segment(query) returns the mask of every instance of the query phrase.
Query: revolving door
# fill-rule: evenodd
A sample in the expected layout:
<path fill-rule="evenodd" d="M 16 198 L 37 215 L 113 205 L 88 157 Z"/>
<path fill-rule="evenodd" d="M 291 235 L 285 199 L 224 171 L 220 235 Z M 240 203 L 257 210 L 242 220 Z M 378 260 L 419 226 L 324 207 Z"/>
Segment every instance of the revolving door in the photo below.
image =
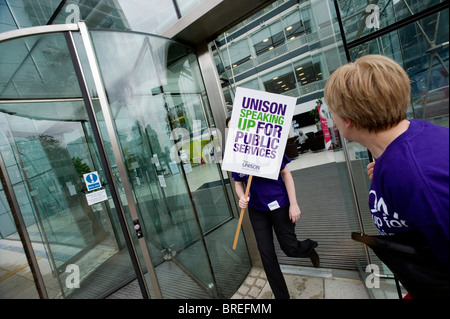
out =
<path fill-rule="evenodd" d="M 77 24 L 39 27 L 4 33 L 0 41 L 0 142 L 2 174 L 8 177 L 3 192 L 14 193 L 16 212 L 5 206 L 0 227 L 2 246 L 9 247 L 26 238 L 32 243 L 29 253 L 37 260 L 38 280 L 45 291 L 41 298 L 103 298 L 127 283 L 137 280 L 143 298 L 228 298 L 246 278 L 251 266 L 244 239 L 235 251 L 230 249 L 237 222 L 230 186 L 216 159 L 220 158 L 220 134 L 215 128 L 196 58 L 191 49 L 167 39 L 142 33 L 90 30 L 81 22 Z M 13 224 L 15 214 L 20 216 L 25 225 Z"/>

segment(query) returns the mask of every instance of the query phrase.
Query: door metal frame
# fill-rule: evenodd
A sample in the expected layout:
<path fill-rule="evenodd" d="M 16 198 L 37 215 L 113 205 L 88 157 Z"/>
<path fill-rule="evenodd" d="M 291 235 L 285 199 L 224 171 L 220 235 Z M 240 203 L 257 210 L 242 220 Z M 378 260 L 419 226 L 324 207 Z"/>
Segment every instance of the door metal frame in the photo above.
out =
<path fill-rule="evenodd" d="M 126 243 L 142 294 L 145 299 L 151 299 L 150 294 L 143 270 L 140 264 L 139 257 L 130 232 L 123 207 L 120 200 L 120 195 L 111 168 L 92 101 L 72 33 L 79 32 L 83 43 L 102 111 L 104 117 L 108 135 L 113 149 L 114 156 L 124 188 L 131 216 L 134 221 L 139 221 L 137 209 L 128 179 L 126 167 L 121 154 L 119 141 L 114 128 L 114 124 L 107 99 L 93 47 L 88 30 L 85 23 L 81 21 L 77 24 L 53 25 L 32 27 L 5 32 L 0 34 L 0 42 L 18 38 L 51 33 L 63 33 L 79 83 L 87 113 L 89 118 L 100 159 L 104 169 L 105 177 L 110 188 L 111 194 Z M 36 287 L 41 298 L 48 298 L 44 282 L 27 232 L 13 188 L 2 157 L 0 156 L 0 177 L 12 212 L 21 237 L 30 267 L 36 282 Z M 149 275 L 155 297 L 161 300 L 162 294 L 145 240 L 142 236 L 138 240 L 146 267 Z"/>
<path fill-rule="evenodd" d="M 140 225 L 138 211 L 128 177 L 127 171 L 120 148 L 120 143 L 114 125 L 114 123 L 100 71 L 96 58 L 94 48 L 86 24 L 81 20 L 78 25 L 90 68 L 102 112 L 116 163 L 125 193 L 128 205 L 129 211 L 135 225 Z M 89 107 L 88 113 L 95 124 L 100 144 L 103 149 L 101 153 L 102 162 L 106 160 L 109 180 L 108 181 L 112 186 L 117 197 L 116 199 L 120 208 L 120 215 L 125 226 L 123 231 L 126 232 L 131 244 L 131 236 L 124 211 L 118 196 L 119 193 L 114 181 L 110 166 L 108 162 L 107 156 L 96 117 L 94 107 L 91 100 Z M 146 241 L 144 236 L 138 236 L 138 241 L 144 261 L 156 299 L 162 299 L 162 294 Z M 140 287 L 145 298 L 150 298 L 150 295 L 143 271 L 139 263 L 134 245 L 131 246 L 136 262 L 135 266 L 138 270 L 138 276 Z M 83 79 L 85 87 L 86 93 L 89 96 L 86 80 Z M 82 73 L 81 65 L 78 59 L 78 64 Z M 75 45 L 73 49 L 76 51 Z"/>
<path fill-rule="evenodd" d="M 19 204 L 2 155 L 0 153 L 0 178 L 13 218 L 17 230 L 22 243 L 29 267 L 34 279 L 35 284 L 38 294 L 41 299 L 48 299 L 49 297 L 46 288 L 32 244 L 27 228 L 26 224 L 21 213 L 20 205 Z M 39 26 L 35 27 L 13 30 L 8 32 L 0 33 L 0 42 L 8 40 L 36 35 L 76 30 L 78 25 L 70 24 L 66 25 Z M 36 210 L 36 205 L 33 198 L 31 198 L 31 203 Z M 61 283 L 58 275 L 58 284 L 61 287 Z M 64 292 L 61 288 L 61 294 L 64 296 Z M 19 165 L 23 168 L 20 160 Z M 14 145 L 14 146 L 18 152 L 17 146 Z M 28 183 L 27 185 L 30 191 L 31 191 Z M 32 51 L 34 47 L 28 50 Z"/>
<path fill-rule="evenodd" d="M 11 147 L 16 155 L 17 154 L 16 160 L 22 174 L 21 174 L 25 185 L 30 192 L 30 198 L 29 196 L 30 203 L 36 213 L 37 222 L 42 232 L 41 237 L 47 253 L 49 262 L 53 275 L 56 279 L 62 296 L 65 297 L 65 294 L 52 251 L 42 220 L 36 199 L 32 194 L 36 188 L 32 188 L 22 160 L 22 155 L 13 136 L 12 130 L 7 120 L 8 132 L 11 136 Z M 16 227 L 22 242 L 31 241 L 26 224 L 23 219 L 20 209 L 17 209 L 20 207 L 7 171 L 6 165 L 3 162 L 4 168 L 3 172 L 6 185 L 11 185 L 9 196 L 11 197 L 10 207 L 17 205 L 15 212 L 13 210 L 12 212 Z M 30 259 L 29 263 L 32 267 L 35 266 L 32 260 L 34 255 L 34 250 L 28 252 L 27 249 L 32 249 L 32 245 L 27 247 L 24 246 L 25 254 L 31 254 L 26 260 Z M 37 276 L 36 278 L 42 277 L 40 273 L 40 269 L 34 269 L 30 268 L 32 272 L 36 272 Z M 47 300 L 48 296 L 46 291 L 41 297 Z M 38 289 L 42 289 L 38 285 Z M 44 288 L 45 290 L 45 285 L 43 281 Z M 16 212 L 17 216 L 14 216 Z"/>
<path fill-rule="evenodd" d="M 119 222 L 122 229 L 133 266 L 144 299 L 151 299 L 150 292 L 144 272 L 144 266 L 148 273 L 153 293 L 156 299 L 162 299 L 162 293 L 152 261 L 146 239 L 142 236 L 137 236 L 143 265 L 137 251 L 137 246 L 133 240 L 132 228 L 126 217 L 130 215 L 135 225 L 139 223 L 139 212 L 128 176 L 128 172 L 122 154 L 119 140 L 103 82 L 94 48 L 89 31 L 84 22 L 82 20 L 77 24 L 49 25 L 21 29 L 0 33 L 0 42 L 17 38 L 56 33 L 61 33 L 65 38 L 85 106 L 88 115 L 99 156 L 115 207 Z M 94 86 L 102 115 L 103 115 L 107 133 L 124 190 L 128 206 L 129 213 L 125 213 L 125 209 L 121 202 L 119 188 L 112 172 L 101 130 L 97 119 L 93 102 L 80 58 L 79 50 L 83 50 L 87 60 L 87 66 L 92 77 Z M 205 235 L 202 230 L 195 210 L 195 206 L 191 197 L 191 202 L 200 232 L 202 243 L 206 251 L 209 266 L 214 284 L 218 288 L 205 240 Z M 40 294 L 41 298 L 47 298 L 44 281 L 40 275 L 39 265 L 30 261 L 30 268 L 37 273 L 36 282 L 38 290 L 44 290 Z M 20 209 L 10 181 L 6 177 L 5 190 L 12 194 L 12 202 L 18 210 L 16 214 L 20 216 Z M 78 49 L 74 39 L 73 33 L 80 34 L 82 47 L 78 43 Z M 6 170 L 4 163 L 0 161 L 1 176 L 3 183 Z M 165 99 L 165 94 L 161 88 L 161 92 Z"/>
<path fill-rule="evenodd" d="M 0 177 L 7 200 L 20 238 L 23 246 L 27 261 L 33 276 L 38 294 L 41 299 L 48 299 L 48 296 L 45 285 L 38 263 L 36 256 L 34 252 L 29 234 L 16 197 L 3 157 L 0 152 Z"/>
<path fill-rule="evenodd" d="M 138 282 L 143 294 L 144 298 L 149 298 L 148 290 L 146 286 L 143 272 L 136 256 L 136 252 L 131 239 L 131 234 L 129 233 L 125 217 L 123 213 L 123 208 L 120 201 L 120 196 L 112 174 L 109 161 L 106 155 L 106 151 L 103 140 L 95 113 L 93 104 L 82 68 L 80 60 L 77 52 L 72 33 L 70 32 L 65 32 L 64 34 L 78 81 L 82 94 L 85 106 L 87 112 L 98 151 L 100 160 L 104 169 L 105 177 L 110 187 L 111 194 L 121 226 L 125 236 L 124 236 L 127 247 L 129 250 L 133 266 L 136 273 Z"/>
<path fill-rule="evenodd" d="M 206 257 L 208 266 L 212 279 L 215 293 L 214 296 L 218 296 L 220 293 L 211 259 L 207 246 L 205 237 L 206 235 L 202 228 L 195 203 L 192 194 L 182 160 L 181 159 L 178 153 L 177 154 L 178 161 L 181 163 L 180 168 L 183 179 L 191 206 L 192 212 L 194 216 L 199 235 Z M 146 36 L 137 59 L 137 62 L 134 68 L 134 72 L 136 72 L 141 62 L 148 50 L 153 62 L 160 62 L 154 54 L 153 48 L 147 35 Z M 169 110 L 169 105 L 167 101 L 167 95 L 171 95 L 165 92 L 161 78 L 158 72 L 156 72 L 156 77 L 158 82 L 159 92 L 162 96 L 164 105 L 169 121 L 169 125 L 171 132 L 174 132 L 173 122 Z M 199 101 L 201 101 L 203 113 L 204 111 L 204 106 L 200 95 Z M 197 282 L 201 283 L 207 290 L 209 288 L 200 281 Z M 204 114 L 206 121 L 208 121 L 206 114 Z M 183 267 L 180 267 L 185 271 L 187 270 Z"/>

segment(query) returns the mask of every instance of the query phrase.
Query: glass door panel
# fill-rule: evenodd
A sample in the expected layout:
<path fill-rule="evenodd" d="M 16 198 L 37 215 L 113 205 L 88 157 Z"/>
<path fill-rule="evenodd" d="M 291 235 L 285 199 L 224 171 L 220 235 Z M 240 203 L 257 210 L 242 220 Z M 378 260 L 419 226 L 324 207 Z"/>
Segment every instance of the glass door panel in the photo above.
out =
<path fill-rule="evenodd" d="M 197 95 L 187 98 L 180 94 L 182 83 L 178 82 L 179 72 L 185 72 L 186 87 L 192 89 L 192 82 L 189 78 L 189 61 L 186 57 L 189 50 L 164 39 L 137 34 L 101 32 L 93 31 L 91 35 L 106 89 L 117 135 L 119 139 L 122 155 L 127 166 L 128 176 L 137 205 L 146 240 L 164 298 L 174 298 L 173 290 L 179 277 L 168 275 L 172 272 L 180 273 L 186 282 L 191 282 L 190 290 L 195 289 L 199 297 L 212 297 L 217 295 L 215 281 L 203 237 L 203 232 L 189 182 L 189 174 L 194 171 L 194 166 L 201 165 L 201 152 L 197 152 L 198 158 L 195 163 L 191 158 L 190 151 L 193 121 L 191 121 L 193 114 L 187 116 L 185 108 L 186 100 L 190 102 L 190 111 L 202 106 Z M 203 116 L 194 124 L 206 123 L 202 111 L 195 109 L 194 113 Z M 176 93 L 164 92 L 164 86 L 171 87 Z M 193 291 L 178 291 L 180 295 L 189 296 Z M 167 63 L 174 67 L 174 71 L 167 70 Z M 120 52 L 124 54 L 112 55 L 107 52 Z"/>
<path fill-rule="evenodd" d="M 191 49 L 166 39 L 137 33 L 96 31 L 90 33 L 100 69 L 99 75 L 85 25 L 80 22 L 79 32 L 58 33 L 57 28 L 52 27 L 40 34 L 0 41 L 0 146 L 17 200 L 36 254 L 45 287 L 50 298 L 99 298 L 107 296 L 113 289 L 137 276 L 142 293 L 147 296 L 147 285 L 153 297 L 176 298 L 196 298 L 229 297 L 245 278 L 251 267 L 245 241 L 241 240 L 236 251 L 229 250 L 237 223 L 233 215 L 226 183 L 219 166 L 214 159 L 221 143 L 215 129 L 197 60 Z M 87 189 L 85 174 L 97 172 L 100 182 L 99 189 Z M 132 237 L 137 217 L 142 227 L 144 238 Z M 102 200 L 91 201 L 99 190 Z M 108 102 L 103 97 L 103 85 L 106 89 Z M 143 282 L 142 271 L 149 283 Z M 222 239 L 229 238 L 229 246 Z"/>
<path fill-rule="evenodd" d="M 135 276 L 118 222 L 109 187 L 105 182 L 104 170 L 100 164 L 99 156 L 66 42 L 63 33 L 52 33 L 1 42 L 0 107 L 2 152 L 8 160 L 7 168 L 34 248 L 49 298 L 98 298 L 122 282 Z M 88 202 L 88 195 L 93 193 L 86 189 L 83 174 L 97 171 L 101 181 L 101 188 L 105 193 L 103 200 L 96 203 Z M 108 279 L 98 274 L 108 274 Z"/>
<path fill-rule="evenodd" d="M 30 268 L 24 251 L 25 249 L 23 244 L 20 240 L 20 234 L 16 226 L 16 222 L 12 211 L 7 198 L 7 191 L 3 188 L 4 183 L 0 183 L 0 299 L 13 299 L 17 298 L 24 299 L 35 299 L 39 298 L 39 294 L 34 283 L 24 274 L 31 274 Z M 2 155 L 8 146 L 5 142 L 4 136 L 0 133 L 0 155 L 3 162 L 6 167 L 12 164 L 9 158 L 4 159 Z M 21 289 L 15 289 L 18 285 Z M 1 180 L 5 181 L 4 175 Z M 0 125 L 3 123 L 0 119 Z"/>
<path fill-rule="evenodd" d="M 212 129 L 208 128 L 205 114 L 201 111 L 204 109 L 200 94 L 185 94 L 180 96 L 172 95 L 167 99 L 169 102 L 169 116 L 173 119 L 173 131 L 181 135 L 181 140 L 177 142 L 175 147 L 171 150 L 180 152 L 180 159 L 183 163 L 187 181 L 199 218 L 203 232 L 207 232 L 227 220 L 231 218 L 231 214 L 228 202 L 225 198 L 226 194 L 223 189 L 222 178 L 214 157 L 215 147 L 219 143 L 217 137 L 210 138 Z"/>

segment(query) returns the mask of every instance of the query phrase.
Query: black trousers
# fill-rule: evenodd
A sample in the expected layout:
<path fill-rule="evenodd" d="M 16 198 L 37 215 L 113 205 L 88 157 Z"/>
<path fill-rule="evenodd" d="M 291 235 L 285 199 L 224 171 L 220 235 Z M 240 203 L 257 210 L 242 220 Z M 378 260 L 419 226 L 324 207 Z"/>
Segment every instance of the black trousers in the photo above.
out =
<path fill-rule="evenodd" d="M 275 250 L 273 232 L 274 230 L 281 248 L 288 257 L 294 257 L 305 258 L 310 256 L 313 252 L 314 248 L 318 246 L 317 242 L 308 239 L 304 241 L 298 241 L 295 232 L 295 224 L 289 219 L 289 206 L 272 211 L 259 211 L 249 206 L 248 209 L 250 218 L 266 275 L 269 283 L 276 299 L 288 299 L 290 298 L 288 289 L 279 264 Z"/>

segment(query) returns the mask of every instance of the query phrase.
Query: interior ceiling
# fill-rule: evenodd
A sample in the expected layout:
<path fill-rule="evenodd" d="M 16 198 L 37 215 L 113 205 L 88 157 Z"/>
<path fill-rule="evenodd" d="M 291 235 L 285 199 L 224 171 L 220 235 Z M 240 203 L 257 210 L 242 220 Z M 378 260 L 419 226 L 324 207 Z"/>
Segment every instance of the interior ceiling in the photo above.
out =
<path fill-rule="evenodd" d="M 204 42 L 209 42 L 215 39 L 222 33 L 236 25 L 277 0 L 208 0 L 202 2 L 198 7 L 184 16 L 162 34 L 163 36 L 174 39 L 179 42 L 194 45 Z"/>

